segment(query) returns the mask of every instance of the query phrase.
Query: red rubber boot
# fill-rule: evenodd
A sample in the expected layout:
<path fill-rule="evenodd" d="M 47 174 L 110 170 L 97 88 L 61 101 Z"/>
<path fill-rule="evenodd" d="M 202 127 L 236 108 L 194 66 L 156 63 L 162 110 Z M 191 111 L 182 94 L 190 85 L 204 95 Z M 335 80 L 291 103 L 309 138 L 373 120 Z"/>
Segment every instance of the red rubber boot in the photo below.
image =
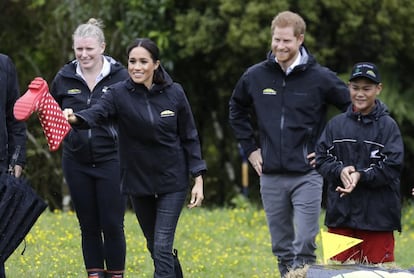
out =
<path fill-rule="evenodd" d="M 31 115 L 33 112 L 37 111 L 40 99 L 44 96 L 44 94 L 48 92 L 48 85 L 41 77 L 37 77 L 29 84 L 27 92 L 17 100 L 14 106 L 14 115 L 17 120 L 22 121 L 26 121 Z"/>
<path fill-rule="evenodd" d="M 64 138 L 71 128 L 70 124 L 67 122 L 59 105 L 51 95 L 46 81 L 40 77 L 36 77 L 30 84 L 27 92 L 17 100 L 14 106 L 14 115 L 17 120 L 27 120 L 32 113 L 36 111 L 46 137 L 50 151 L 56 151 L 59 147 Z"/>

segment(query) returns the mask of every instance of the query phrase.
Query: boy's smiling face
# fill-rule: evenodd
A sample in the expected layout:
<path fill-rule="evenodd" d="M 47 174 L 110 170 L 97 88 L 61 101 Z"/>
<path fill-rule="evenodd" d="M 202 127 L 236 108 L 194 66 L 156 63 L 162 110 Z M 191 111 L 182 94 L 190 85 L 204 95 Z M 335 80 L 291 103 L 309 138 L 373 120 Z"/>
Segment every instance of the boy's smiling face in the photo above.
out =
<path fill-rule="evenodd" d="M 382 83 L 375 83 L 368 79 L 363 77 L 357 78 L 349 82 L 349 89 L 354 111 L 359 112 L 364 115 L 369 114 L 373 109 L 375 105 L 375 100 L 378 94 L 379 95 L 382 88 Z"/>

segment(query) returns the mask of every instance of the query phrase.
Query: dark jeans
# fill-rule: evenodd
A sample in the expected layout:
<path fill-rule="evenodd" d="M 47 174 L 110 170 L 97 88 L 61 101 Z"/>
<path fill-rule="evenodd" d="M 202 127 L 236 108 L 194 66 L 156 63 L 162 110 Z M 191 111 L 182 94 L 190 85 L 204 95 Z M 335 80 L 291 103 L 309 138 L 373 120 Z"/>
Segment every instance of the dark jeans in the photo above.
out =
<path fill-rule="evenodd" d="M 173 245 L 175 233 L 179 217 L 185 201 L 187 190 L 183 191 L 163 194 L 157 196 L 141 197 L 132 196 L 131 199 L 139 224 L 147 241 L 147 247 L 151 254 L 154 264 L 155 269 L 154 278 L 175 278 L 173 250 Z"/>
<path fill-rule="evenodd" d="M 120 172 L 119 161 L 115 160 L 94 164 L 82 164 L 72 160 L 64 158 L 62 162 L 64 174 L 67 182 L 80 226 L 82 239 L 82 250 L 86 269 L 105 269 L 105 262 L 107 270 L 116 271 L 124 271 L 125 261 L 126 245 L 124 231 L 124 216 L 126 204 L 126 197 L 121 194 L 120 185 Z"/>

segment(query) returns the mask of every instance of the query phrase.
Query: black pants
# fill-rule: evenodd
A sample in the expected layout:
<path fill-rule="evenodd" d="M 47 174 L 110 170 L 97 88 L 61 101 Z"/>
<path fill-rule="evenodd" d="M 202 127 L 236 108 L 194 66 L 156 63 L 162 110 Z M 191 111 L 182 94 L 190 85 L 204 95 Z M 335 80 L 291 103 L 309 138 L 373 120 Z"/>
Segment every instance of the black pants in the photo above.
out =
<path fill-rule="evenodd" d="M 64 173 L 71 195 L 81 230 L 82 242 L 82 250 L 86 269 L 105 269 L 113 271 L 124 271 L 125 261 L 126 245 L 124 231 L 124 217 L 126 202 L 126 197 L 121 194 L 120 183 L 120 168 L 118 160 L 113 160 L 92 165 L 90 164 L 83 164 L 63 157 L 62 165 Z"/>
<path fill-rule="evenodd" d="M 5 275 L 5 271 L 4 262 L 0 262 L 0 278 L 4 278 L 6 277 Z"/>
<path fill-rule="evenodd" d="M 6 277 L 5 274 L 5 270 L 4 263 L 6 262 L 0 262 L 0 278 L 4 278 Z M 5 164 L 4 161 L 0 161 L 0 174 L 4 172 L 6 172 L 7 168 L 6 162 Z"/>

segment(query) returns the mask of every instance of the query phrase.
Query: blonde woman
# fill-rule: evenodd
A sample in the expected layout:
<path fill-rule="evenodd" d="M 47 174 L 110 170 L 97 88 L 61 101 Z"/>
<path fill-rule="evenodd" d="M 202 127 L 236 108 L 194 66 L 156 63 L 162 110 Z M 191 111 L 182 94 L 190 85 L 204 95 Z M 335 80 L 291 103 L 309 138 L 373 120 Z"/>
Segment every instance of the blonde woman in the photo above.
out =
<path fill-rule="evenodd" d="M 72 129 L 64 141 L 62 163 L 64 175 L 70 190 L 71 196 L 80 226 L 82 241 L 82 250 L 86 269 L 89 278 L 116 277 L 123 277 L 126 246 L 123 225 L 125 206 L 125 199 L 120 191 L 120 170 L 118 154 L 118 128 L 110 117 L 98 126 L 84 130 Z M 62 67 L 55 77 L 51 87 L 51 93 L 63 109 L 70 106 L 75 112 L 89 107 L 98 101 L 109 86 L 127 78 L 128 74 L 124 66 L 109 56 L 104 55 L 105 47 L 105 39 L 99 20 L 91 19 L 86 23 L 78 26 L 73 35 L 73 49 L 76 58 Z"/>

